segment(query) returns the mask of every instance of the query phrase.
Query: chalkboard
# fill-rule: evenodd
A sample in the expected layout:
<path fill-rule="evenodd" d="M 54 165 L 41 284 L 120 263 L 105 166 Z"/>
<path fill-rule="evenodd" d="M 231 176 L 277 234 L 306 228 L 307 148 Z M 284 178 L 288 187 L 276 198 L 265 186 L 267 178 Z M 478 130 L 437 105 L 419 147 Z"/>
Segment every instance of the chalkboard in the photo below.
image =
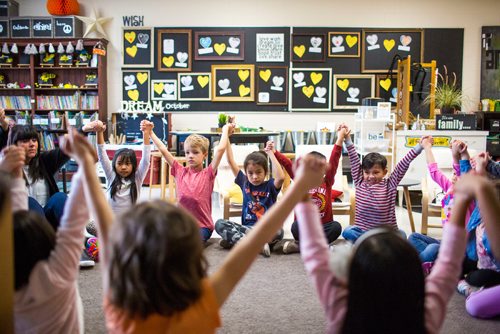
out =
<path fill-rule="evenodd" d="M 136 70 L 123 70 L 122 73 L 122 101 L 149 101 L 150 97 L 149 93 L 150 77 L 150 73 L 148 70 L 144 71 Z"/>
<path fill-rule="evenodd" d="M 191 71 L 192 46 L 191 35 L 191 29 L 157 29 L 157 70 L 162 71 L 173 71 L 177 72 L 182 71 Z"/>
<path fill-rule="evenodd" d="M 212 101 L 237 101 L 241 102 L 250 101 L 254 101 L 254 79 L 255 65 L 212 65 Z"/>
<path fill-rule="evenodd" d="M 291 89 L 290 106 L 290 111 L 331 111 L 331 90 L 332 68 L 291 68 L 289 84 Z"/>
<path fill-rule="evenodd" d="M 127 142 L 134 142 L 138 139 L 142 140 L 143 135 L 140 129 L 140 124 L 142 120 L 148 120 L 154 123 L 154 133 L 163 141 L 168 141 L 171 127 L 171 113 L 140 113 L 136 112 L 132 113 L 123 112 L 121 113 L 115 113 L 112 115 L 113 129 L 113 133 L 116 135 L 125 134 Z"/>
<path fill-rule="evenodd" d="M 334 108 L 336 107 L 349 109 L 357 109 L 361 104 L 363 98 L 369 97 L 373 97 L 375 92 L 375 75 L 334 75 Z"/>
<path fill-rule="evenodd" d="M 265 67 L 257 67 L 257 105 L 287 105 L 288 101 L 288 67 L 284 66 L 269 66 Z"/>
<path fill-rule="evenodd" d="M 151 80 L 151 99 L 154 100 L 173 101 L 177 101 L 177 80 L 170 80 Z"/>
<path fill-rule="evenodd" d="M 382 30 L 364 29 L 362 32 L 362 62 L 361 73 L 376 73 L 387 72 L 395 56 L 398 55 L 403 59 L 410 55 L 413 61 L 418 63 L 422 61 L 424 52 L 423 30 L 416 29 L 402 30 Z M 396 68 L 395 61 L 392 68 Z"/>
<path fill-rule="evenodd" d="M 244 33 L 241 31 L 225 31 L 221 32 L 213 31 L 199 31 L 195 33 L 195 60 L 244 60 L 245 50 L 245 42 Z"/>
<path fill-rule="evenodd" d="M 18 18 L 11 18 L 10 21 L 10 27 L 11 37 L 14 38 L 30 38 L 31 36 L 31 18 L 20 17 Z"/>
<path fill-rule="evenodd" d="M 291 58 L 292 62 L 324 62 L 325 58 L 326 38 L 324 34 L 302 34 L 294 33 L 292 35 L 292 39 Z"/>
<path fill-rule="evenodd" d="M 10 31 L 9 33 L 10 26 L 10 22 L 8 18 L 6 19 L 0 19 L 0 38 L 9 38 L 10 36 Z"/>
<path fill-rule="evenodd" d="M 396 106 L 397 100 L 397 76 L 394 74 L 390 75 L 376 75 L 376 97 L 383 98 L 386 102 L 390 102 L 392 106 Z"/>
<path fill-rule="evenodd" d="M 211 72 L 204 72 L 202 73 L 178 73 L 178 100 L 182 101 L 211 100 Z"/>
<path fill-rule="evenodd" d="M 53 34 L 52 23 L 53 21 L 51 17 L 44 17 L 36 18 L 38 17 L 33 17 L 31 21 L 32 27 L 32 37 L 37 38 L 52 38 Z"/>
<path fill-rule="evenodd" d="M 353 57 L 355 58 L 360 56 L 360 32 L 342 32 L 337 31 L 333 32 L 328 32 L 328 57 Z"/>
<path fill-rule="evenodd" d="M 122 65 L 124 67 L 153 67 L 153 49 L 154 39 L 152 33 L 152 28 L 142 27 L 124 27 L 122 33 L 122 54 L 123 58 Z"/>

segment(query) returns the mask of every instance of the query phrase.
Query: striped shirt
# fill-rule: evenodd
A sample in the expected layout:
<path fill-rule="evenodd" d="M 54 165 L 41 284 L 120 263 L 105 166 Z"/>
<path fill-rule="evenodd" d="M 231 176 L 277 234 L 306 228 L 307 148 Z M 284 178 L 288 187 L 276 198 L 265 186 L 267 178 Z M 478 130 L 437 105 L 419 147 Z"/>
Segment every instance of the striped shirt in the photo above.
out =
<path fill-rule="evenodd" d="M 404 176 L 410 164 L 421 152 L 422 148 L 419 144 L 409 151 L 401 161 L 396 166 L 390 176 L 377 183 L 373 184 L 364 181 L 360 160 L 354 146 L 351 141 L 346 141 L 347 148 L 351 166 L 351 172 L 356 192 L 355 215 L 355 225 L 366 231 L 384 225 L 397 230 L 397 224 L 395 212 L 395 203 L 398 184 Z"/>

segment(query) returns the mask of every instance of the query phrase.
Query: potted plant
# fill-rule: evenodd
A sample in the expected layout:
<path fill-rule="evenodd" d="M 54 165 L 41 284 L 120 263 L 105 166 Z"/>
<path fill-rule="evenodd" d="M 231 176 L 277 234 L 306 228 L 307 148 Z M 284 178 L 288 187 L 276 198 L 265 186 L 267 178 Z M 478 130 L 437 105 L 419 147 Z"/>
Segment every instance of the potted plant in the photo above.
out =
<path fill-rule="evenodd" d="M 218 116 L 218 128 L 220 128 L 220 129 L 227 123 L 228 119 L 228 115 L 227 115 L 224 113 L 219 113 Z"/>
<path fill-rule="evenodd" d="M 449 78 L 446 66 L 444 66 L 444 75 L 438 73 L 439 78 L 433 95 L 428 95 L 424 101 L 426 104 L 430 104 L 431 100 L 434 99 L 435 101 L 435 107 L 440 109 L 442 114 L 453 114 L 460 110 L 462 104 L 466 99 L 461 89 L 456 84 L 457 78 L 455 72 L 452 73 L 453 80 Z"/>

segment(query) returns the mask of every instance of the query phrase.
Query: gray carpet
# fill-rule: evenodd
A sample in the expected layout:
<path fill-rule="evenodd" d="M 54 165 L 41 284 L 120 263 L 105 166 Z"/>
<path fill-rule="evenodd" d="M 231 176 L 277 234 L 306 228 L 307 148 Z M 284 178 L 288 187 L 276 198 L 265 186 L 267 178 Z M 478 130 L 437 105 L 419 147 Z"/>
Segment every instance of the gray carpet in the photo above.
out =
<path fill-rule="evenodd" d="M 221 313 L 223 326 L 219 333 L 324 333 L 325 324 L 323 312 L 305 273 L 299 254 L 283 255 L 273 253 L 269 259 L 259 256 L 250 270 L 234 291 L 222 309 Z M 102 298 L 101 275 L 99 264 L 93 269 L 80 271 L 79 286 L 84 305 L 86 333 L 105 333 L 105 329 L 101 303 Z M 466 313 L 464 305 L 464 297 L 456 293 L 451 300 L 442 333 L 470 333 L 493 334 L 500 333 L 500 319 L 492 320 L 480 320 L 472 318 Z M 210 264 L 210 272 L 217 268 L 228 252 L 220 248 L 217 243 L 218 239 L 212 239 L 205 252 Z"/>

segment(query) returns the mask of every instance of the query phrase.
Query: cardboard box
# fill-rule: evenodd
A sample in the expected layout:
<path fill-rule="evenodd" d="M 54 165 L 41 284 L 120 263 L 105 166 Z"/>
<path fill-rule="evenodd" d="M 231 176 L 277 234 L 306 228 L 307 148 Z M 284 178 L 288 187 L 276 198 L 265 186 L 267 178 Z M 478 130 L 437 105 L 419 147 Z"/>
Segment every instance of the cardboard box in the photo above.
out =
<path fill-rule="evenodd" d="M 14 17 L 19 15 L 19 5 L 16 1 L 10 0 L 2 0 L 4 1 L 0 1 L 0 16 L 3 17 Z"/>
<path fill-rule="evenodd" d="M 14 17 L 10 18 L 10 33 L 12 38 L 31 38 L 31 17 Z"/>
<path fill-rule="evenodd" d="M 72 16 L 64 16 L 60 17 L 53 17 L 53 38 L 78 38 L 82 37 L 82 21 L 77 18 L 78 17 Z"/>
<path fill-rule="evenodd" d="M 53 21 L 52 17 L 32 17 L 31 22 L 32 37 L 35 38 L 52 38 L 53 36 Z"/>

